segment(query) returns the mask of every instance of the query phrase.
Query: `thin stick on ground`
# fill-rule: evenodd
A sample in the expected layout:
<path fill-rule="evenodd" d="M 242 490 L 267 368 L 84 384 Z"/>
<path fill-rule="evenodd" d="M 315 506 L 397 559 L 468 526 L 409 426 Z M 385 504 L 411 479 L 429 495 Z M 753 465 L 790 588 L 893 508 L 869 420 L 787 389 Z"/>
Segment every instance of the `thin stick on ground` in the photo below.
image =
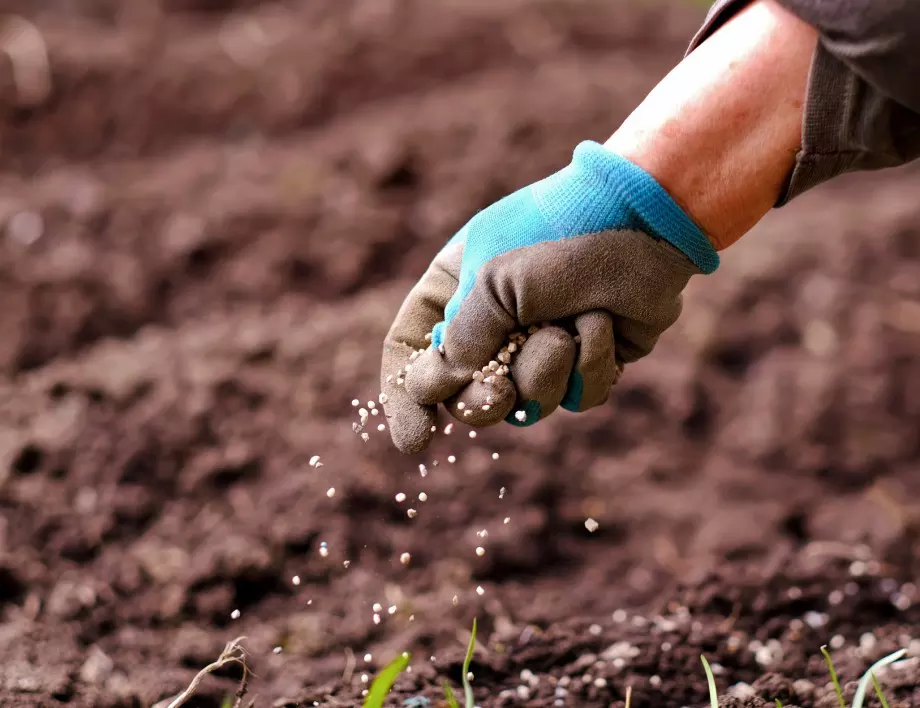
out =
<path fill-rule="evenodd" d="M 217 671 L 230 664 L 239 663 L 243 669 L 243 677 L 241 681 L 240 691 L 245 693 L 248 676 L 248 669 L 245 658 L 245 653 L 240 643 L 246 637 L 239 637 L 227 643 L 222 652 L 216 660 L 202 669 L 192 680 L 187 688 L 183 691 L 167 705 L 167 708 L 178 708 L 183 705 L 194 695 L 203 679 L 208 675 Z M 238 699 L 242 698 L 238 690 Z"/>

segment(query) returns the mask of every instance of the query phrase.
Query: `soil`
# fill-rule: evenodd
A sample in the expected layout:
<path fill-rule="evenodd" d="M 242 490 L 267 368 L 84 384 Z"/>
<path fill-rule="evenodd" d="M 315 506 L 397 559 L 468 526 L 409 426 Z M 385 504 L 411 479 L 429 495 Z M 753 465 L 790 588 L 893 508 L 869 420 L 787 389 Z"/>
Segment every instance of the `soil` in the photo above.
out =
<path fill-rule="evenodd" d="M 398 455 L 373 425 L 367 444 L 353 434 L 351 398 L 374 399 L 381 338 L 402 297 L 446 238 L 479 208 L 563 165 L 580 139 L 603 139 L 680 56 L 702 15 L 700 6 L 619 0 L 289 0 L 285 2 L 174 0 L 151 2 L 6 0 L 4 10 L 24 15 L 41 31 L 50 57 L 52 92 L 37 105 L 22 106 L 8 63 L 0 63 L 0 700 L 3 706 L 148 706 L 175 695 L 235 637 L 243 634 L 256 706 L 359 706 L 366 679 L 400 651 L 412 651 L 412 671 L 399 678 L 391 701 L 438 705 L 444 679 L 457 686 L 472 619 L 480 623 L 473 684 L 480 706 L 622 706 L 629 686 L 634 707 L 707 705 L 701 652 L 713 662 L 725 706 L 835 706 L 819 648 L 827 642 L 849 691 L 871 662 L 903 646 L 911 658 L 879 674 L 892 705 L 920 705 L 920 249 L 920 172 L 911 169 L 844 178 L 779 209 L 725 257 L 719 273 L 691 284 L 682 318 L 648 359 L 628 369 L 609 405 L 585 415 L 560 414 L 532 429 L 495 428 L 470 441 L 461 427 L 419 460 Z M 237 690 L 239 668 L 205 680 L 190 706 L 216 708 Z"/>

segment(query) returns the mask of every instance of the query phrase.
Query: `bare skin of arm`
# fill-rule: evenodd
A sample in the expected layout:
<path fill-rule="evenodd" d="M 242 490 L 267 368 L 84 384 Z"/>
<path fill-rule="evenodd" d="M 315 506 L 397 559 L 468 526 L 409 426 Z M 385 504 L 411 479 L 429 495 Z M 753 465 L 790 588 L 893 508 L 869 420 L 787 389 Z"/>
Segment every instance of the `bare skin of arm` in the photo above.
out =
<path fill-rule="evenodd" d="M 718 250 L 726 248 L 748 231 L 774 206 L 792 168 L 801 143 L 802 122 L 808 75 L 818 32 L 771 0 L 757 0 L 724 25 L 669 73 L 606 143 L 607 147 L 648 171 L 696 222 Z"/>

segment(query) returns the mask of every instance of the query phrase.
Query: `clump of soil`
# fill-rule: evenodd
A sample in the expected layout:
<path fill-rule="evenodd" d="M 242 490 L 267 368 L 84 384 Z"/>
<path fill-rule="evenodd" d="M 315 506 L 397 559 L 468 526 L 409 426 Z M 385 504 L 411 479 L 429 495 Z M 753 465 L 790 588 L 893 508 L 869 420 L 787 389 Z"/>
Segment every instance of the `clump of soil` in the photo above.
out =
<path fill-rule="evenodd" d="M 434 3 L 411 0 L 113 3 L 102 0 L 42 4 L 12 2 L 42 33 L 52 65 L 53 92 L 40 107 L 0 106 L 0 614 L 0 704 L 14 706 L 135 706 L 174 696 L 236 636 L 245 635 L 256 705 L 357 706 L 369 676 L 402 649 L 413 651 L 413 670 L 399 679 L 392 704 L 417 694 L 435 699 L 444 678 L 457 682 L 472 618 L 481 625 L 474 684 L 481 706 L 621 706 L 630 685 L 635 705 L 703 705 L 708 697 L 698 654 L 709 656 L 728 705 L 833 706 L 819 647 L 829 642 L 841 675 L 854 681 L 874 659 L 903 646 L 915 657 L 881 676 L 893 704 L 920 704 L 918 553 L 920 418 L 920 174 L 910 170 L 843 180 L 783 208 L 726 257 L 720 273 L 693 283 L 681 320 L 648 359 L 627 369 L 608 407 L 519 430 L 506 425 L 469 440 L 461 423 L 421 459 L 400 457 L 373 424 L 366 444 L 351 431 L 352 399 L 376 399 L 380 343 L 400 301 L 445 239 L 481 207 L 562 165 L 582 138 L 603 139 L 680 56 L 701 15 L 689 6 L 604 0 Z M 193 705 L 218 707 L 240 677 L 238 667 L 205 682 Z"/>

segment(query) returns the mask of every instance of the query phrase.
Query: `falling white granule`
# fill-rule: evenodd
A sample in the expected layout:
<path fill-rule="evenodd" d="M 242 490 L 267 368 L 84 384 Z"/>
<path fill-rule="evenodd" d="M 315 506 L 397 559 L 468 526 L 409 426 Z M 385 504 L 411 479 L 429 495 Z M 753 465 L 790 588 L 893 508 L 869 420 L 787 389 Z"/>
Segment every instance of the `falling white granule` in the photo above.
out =
<path fill-rule="evenodd" d="M 481 596 L 483 595 L 485 591 L 482 587 L 483 586 L 477 586 L 476 591 L 477 594 Z"/>
<path fill-rule="evenodd" d="M 457 407 L 458 410 L 464 410 L 465 408 L 465 403 L 461 401 L 462 402 L 458 402 L 456 407 Z"/>
<path fill-rule="evenodd" d="M 590 533 L 594 533 L 599 527 L 599 523 L 592 518 L 588 518 L 584 523 L 585 527 Z"/>
<path fill-rule="evenodd" d="M 477 532 L 477 536 L 481 538 L 486 538 L 488 537 L 488 533 L 487 529 L 482 529 L 478 531 Z"/>
<path fill-rule="evenodd" d="M 370 653 L 366 653 L 363 658 L 365 662 L 369 662 L 368 663 L 372 661 L 372 654 Z"/>
<path fill-rule="evenodd" d="M 503 521 L 504 524 L 506 525 L 510 523 L 510 517 L 505 517 Z"/>
<path fill-rule="evenodd" d="M 415 509 L 411 508 L 407 510 L 407 515 L 410 519 L 415 517 L 417 515 L 417 511 Z"/>
<path fill-rule="evenodd" d="M 388 397 L 385 393 L 380 393 L 378 399 L 379 403 L 382 405 L 386 404 L 388 401 Z"/>
<path fill-rule="evenodd" d="M 397 606 L 395 605 L 391 605 L 388 609 L 388 614 L 393 615 L 395 614 L 397 610 Z"/>
<path fill-rule="evenodd" d="M 326 492 L 326 496 L 329 498 L 333 498 L 335 495 L 336 491 L 334 487 L 330 487 Z"/>
<path fill-rule="evenodd" d="M 484 547 L 479 546 L 475 550 L 476 555 L 481 557 L 485 555 L 485 551 Z"/>
<path fill-rule="evenodd" d="M 419 468 L 420 476 L 424 478 L 428 475 L 428 471 L 427 467 L 423 464 L 419 464 Z"/>
<path fill-rule="evenodd" d="M 328 557 L 329 552 L 327 547 L 323 546 L 319 549 L 319 553 L 322 558 Z"/>
<path fill-rule="evenodd" d="M 455 607 L 456 606 L 459 604 L 459 600 L 457 595 L 454 595 L 452 599 L 452 603 Z"/>
<path fill-rule="evenodd" d="M 427 494 L 424 492 L 420 492 L 418 496 L 419 501 L 422 502 L 426 502 L 428 498 Z"/>
<path fill-rule="evenodd" d="M 494 452 L 493 454 L 492 452 L 492 459 L 494 460 L 498 460 L 500 456 L 498 452 Z"/>
<path fill-rule="evenodd" d="M 506 489 L 505 487 L 501 487 L 499 493 L 499 499 L 503 499 L 506 493 Z"/>
<path fill-rule="evenodd" d="M 368 401 L 367 406 L 367 408 L 372 410 L 375 409 L 376 405 L 377 404 L 373 401 Z"/>
<path fill-rule="evenodd" d="M 350 560 L 346 560 L 342 562 L 345 569 L 348 569 L 350 566 L 351 561 Z"/>
<path fill-rule="evenodd" d="M 358 412 L 360 417 L 363 421 L 367 419 L 369 414 L 367 410 L 364 408 L 360 408 Z"/>
<path fill-rule="evenodd" d="M 515 413 L 515 418 L 520 422 L 525 422 L 527 419 L 527 414 L 524 410 L 520 410 Z"/>
<path fill-rule="evenodd" d="M 476 438 L 477 436 L 477 432 L 474 430 L 473 430 L 469 432 L 469 437 L 472 438 Z"/>
<path fill-rule="evenodd" d="M 401 554 L 400 558 L 400 562 L 404 565 L 408 565 L 411 559 L 411 555 L 407 552 L 405 552 Z"/>
<path fill-rule="evenodd" d="M 374 409 L 370 411 L 371 415 L 375 416 L 379 415 L 379 410 L 375 408 L 376 409 Z"/>
<path fill-rule="evenodd" d="M 447 458 L 448 463 L 452 464 L 456 462 L 456 457 L 453 455 L 449 455 Z"/>
<path fill-rule="evenodd" d="M 379 625 L 381 620 L 380 615 L 375 613 L 372 618 L 375 625 Z"/>
<path fill-rule="evenodd" d="M 363 675 L 362 673 L 360 679 L 362 683 L 368 683 L 369 679 L 369 675 L 365 673 Z"/>
<path fill-rule="evenodd" d="M 368 433 L 364 432 L 362 432 L 360 436 L 363 442 L 365 442 L 365 443 L 369 441 L 369 437 Z"/>
<path fill-rule="evenodd" d="M 400 492 L 395 495 L 395 500 L 399 503 L 403 503 L 401 502 L 405 501 L 406 497 L 405 493 Z"/>
<path fill-rule="evenodd" d="M 231 613 L 231 618 L 235 620 L 236 619 L 238 619 L 241 615 L 241 614 L 239 609 L 234 609 Z"/>
<path fill-rule="evenodd" d="M 372 609 L 374 613 L 378 613 L 382 612 L 383 608 L 381 604 L 379 603 L 375 603 L 372 605 Z"/>
<path fill-rule="evenodd" d="M 386 427 L 385 424 L 382 423 L 377 426 L 377 430 L 381 432 L 385 431 Z"/>
<path fill-rule="evenodd" d="M 309 461 L 309 465 L 314 468 L 318 468 L 324 466 L 320 459 L 320 455 L 313 455 Z"/>
<path fill-rule="evenodd" d="M 453 423 L 450 423 L 445 426 L 444 430 L 444 434 L 446 435 L 450 435 L 453 429 Z"/>
<path fill-rule="evenodd" d="M 292 584 L 296 586 L 299 586 L 301 582 L 300 576 L 296 575 L 292 577 Z"/>
<path fill-rule="evenodd" d="M 353 407 L 357 407 L 360 405 L 360 401 L 358 399 L 354 399 L 350 402 Z"/>
<path fill-rule="evenodd" d="M 276 654 L 280 654 L 282 651 L 282 647 L 280 646 L 276 646 L 275 648 L 274 646 L 273 653 Z"/>

